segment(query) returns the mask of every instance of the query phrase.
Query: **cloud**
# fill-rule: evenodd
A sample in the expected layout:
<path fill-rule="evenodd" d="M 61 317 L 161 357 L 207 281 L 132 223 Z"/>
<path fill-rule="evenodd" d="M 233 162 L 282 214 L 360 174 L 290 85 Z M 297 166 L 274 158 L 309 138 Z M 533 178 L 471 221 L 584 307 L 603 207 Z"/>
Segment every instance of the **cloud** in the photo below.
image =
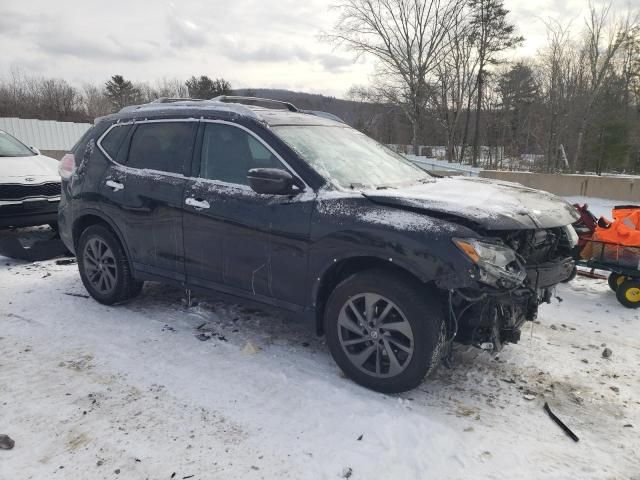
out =
<path fill-rule="evenodd" d="M 205 46 L 209 43 L 209 39 L 205 30 L 197 23 L 193 20 L 186 18 L 177 15 L 174 4 L 169 4 L 166 18 L 166 22 L 168 30 L 168 41 L 170 46 L 178 49 L 190 47 L 201 47 Z"/>
<path fill-rule="evenodd" d="M 9 11 L 4 11 L 0 13 L 0 35 L 5 36 L 9 36 L 17 34 L 21 32 L 30 19 L 27 15 L 21 13 Z"/>
<path fill-rule="evenodd" d="M 333 54 L 317 52 L 299 45 L 288 45 L 284 42 L 268 43 L 263 42 L 255 48 L 245 41 L 239 41 L 231 36 L 221 36 L 214 42 L 218 47 L 218 53 L 235 62 L 242 63 L 256 62 L 261 63 L 282 63 L 305 62 L 318 64 L 328 72 L 339 72 L 354 64 L 354 60 Z"/>
<path fill-rule="evenodd" d="M 56 35 L 52 32 L 44 32 L 36 38 L 35 42 L 41 51 L 49 54 L 73 56 L 80 59 L 99 60 L 123 60 L 133 62 L 150 60 L 161 54 L 156 45 L 146 41 L 134 42 L 129 40 L 125 42 L 112 35 L 93 37 L 86 36 L 82 37 L 74 34 Z"/>

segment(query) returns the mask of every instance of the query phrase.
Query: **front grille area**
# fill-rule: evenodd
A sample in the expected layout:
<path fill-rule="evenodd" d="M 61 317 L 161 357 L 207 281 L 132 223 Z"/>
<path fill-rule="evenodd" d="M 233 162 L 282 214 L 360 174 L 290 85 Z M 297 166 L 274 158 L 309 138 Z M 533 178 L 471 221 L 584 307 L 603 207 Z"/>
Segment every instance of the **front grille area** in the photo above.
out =
<path fill-rule="evenodd" d="M 53 197 L 61 195 L 61 184 L 58 182 L 51 182 L 37 185 L 11 184 L 6 184 L 0 185 L 0 200 L 10 200 L 8 201 L 20 200 L 32 197 Z"/>

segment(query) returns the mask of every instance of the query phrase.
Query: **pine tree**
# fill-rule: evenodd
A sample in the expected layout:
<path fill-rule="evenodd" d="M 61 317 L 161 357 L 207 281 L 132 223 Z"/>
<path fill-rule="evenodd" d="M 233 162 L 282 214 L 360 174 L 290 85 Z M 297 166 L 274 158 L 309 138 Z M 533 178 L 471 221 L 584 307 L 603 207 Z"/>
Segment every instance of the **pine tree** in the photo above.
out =
<path fill-rule="evenodd" d="M 104 94 L 115 107 L 120 108 L 129 105 L 140 103 L 141 99 L 141 91 L 133 85 L 131 81 L 125 80 L 122 75 L 113 75 L 110 80 L 106 82 Z"/>
<path fill-rule="evenodd" d="M 199 77 L 193 76 L 185 82 L 190 98 L 210 99 L 222 95 L 229 95 L 232 93 L 231 84 L 226 80 L 221 78 L 213 80 L 210 77 L 203 75 Z"/>

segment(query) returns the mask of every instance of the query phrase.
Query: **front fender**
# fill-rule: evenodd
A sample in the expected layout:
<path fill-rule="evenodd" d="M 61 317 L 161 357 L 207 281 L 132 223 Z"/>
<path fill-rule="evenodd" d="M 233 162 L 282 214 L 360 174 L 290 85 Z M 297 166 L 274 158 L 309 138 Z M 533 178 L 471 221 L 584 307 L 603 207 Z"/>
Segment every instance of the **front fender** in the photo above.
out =
<path fill-rule="evenodd" d="M 471 274 L 472 265 L 451 241 L 452 237 L 476 236 L 466 227 L 410 211 L 378 206 L 366 200 L 340 199 L 341 206 L 321 205 L 314 214 L 311 232 L 312 240 L 309 253 L 310 305 L 314 305 L 324 277 L 335 264 L 345 260 L 367 257 L 389 263 L 406 271 L 424 283 L 433 282 L 446 289 L 448 285 L 463 286 L 474 283 Z"/>

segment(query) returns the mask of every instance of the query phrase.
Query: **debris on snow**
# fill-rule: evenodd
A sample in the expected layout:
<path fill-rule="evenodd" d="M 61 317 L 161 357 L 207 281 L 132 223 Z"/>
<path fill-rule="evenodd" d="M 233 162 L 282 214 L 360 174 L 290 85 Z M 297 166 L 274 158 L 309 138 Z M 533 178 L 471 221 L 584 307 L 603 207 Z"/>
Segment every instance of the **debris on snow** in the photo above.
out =
<path fill-rule="evenodd" d="M 7 435 L 1 433 L 0 438 L 0 449 L 7 450 L 12 450 L 15 444 L 15 441 Z"/>
<path fill-rule="evenodd" d="M 552 412 L 547 402 L 545 402 L 544 406 L 544 410 L 555 423 L 561 427 L 566 434 L 576 442 L 580 439 Z"/>
<path fill-rule="evenodd" d="M 66 258 L 64 259 L 60 259 L 55 261 L 56 265 L 61 265 L 59 266 L 67 265 L 71 265 L 76 263 L 76 258 Z"/>
<path fill-rule="evenodd" d="M 81 298 L 88 299 L 91 297 L 88 295 L 73 293 L 65 292 L 64 295 L 76 297 Z"/>
<path fill-rule="evenodd" d="M 342 474 L 342 478 L 348 479 L 352 476 L 353 472 L 352 468 L 350 467 L 346 467 L 345 469 L 344 467 Z"/>
<path fill-rule="evenodd" d="M 605 358 L 610 358 L 612 355 L 612 351 L 611 349 L 607 347 L 606 349 L 605 347 L 602 353 L 602 357 Z"/>
<path fill-rule="evenodd" d="M 245 345 L 242 351 L 245 354 L 252 355 L 250 354 L 255 354 L 259 352 L 259 347 L 256 347 L 252 342 L 248 341 Z"/>

